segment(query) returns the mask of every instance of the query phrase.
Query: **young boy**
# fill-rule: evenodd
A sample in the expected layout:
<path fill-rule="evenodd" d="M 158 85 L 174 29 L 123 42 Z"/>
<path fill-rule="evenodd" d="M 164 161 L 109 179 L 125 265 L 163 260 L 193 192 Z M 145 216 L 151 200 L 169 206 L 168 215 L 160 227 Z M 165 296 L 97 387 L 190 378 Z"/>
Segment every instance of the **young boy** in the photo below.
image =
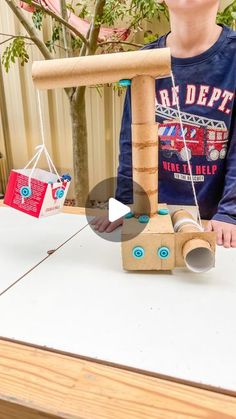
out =
<path fill-rule="evenodd" d="M 144 47 L 149 49 L 154 48 L 170 47 L 172 56 L 172 65 L 187 144 L 202 219 L 209 219 L 207 231 L 215 230 L 217 234 L 217 244 L 227 247 L 236 247 L 236 102 L 235 98 L 236 82 L 236 33 L 224 26 L 220 26 L 215 23 L 220 0 L 166 0 L 170 15 L 171 32 Z M 159 128 L 159 201 L 170 204 L 193 205 L 193 196 L 187 162 L 186 150 L 181 139 L 181 131 L 176 112 L 176 101 L 171 78 L 156 80 L 156 101 L 157 121 L 161 124 Z M 132 202 L 132 165 L 130 88 L 126 96 L 120 139 L 120 155 L 116 198 L 122 202 L 127 204 Z M 120 220 L 111 224 L 107 219 L 101 218 L 94 221 L 96 230 L 110 232 L 123 222 Z M 173 120 L 169 116 L 167 109 L 175 110 Z"/>

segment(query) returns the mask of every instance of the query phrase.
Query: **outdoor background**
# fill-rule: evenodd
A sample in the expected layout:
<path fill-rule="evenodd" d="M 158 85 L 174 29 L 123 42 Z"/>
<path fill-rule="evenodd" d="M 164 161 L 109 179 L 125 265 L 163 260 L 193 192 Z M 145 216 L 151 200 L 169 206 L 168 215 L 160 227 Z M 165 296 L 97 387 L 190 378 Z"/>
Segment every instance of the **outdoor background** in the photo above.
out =
<path fill-rule="evenodd" d="M 22 67 L 17 63 L 11 67 L 7 75 L 4 68 L 0 63 L 0 158 L 0 193 L 4 192 L 9 168 L 23 168 L 34 153 L 34 149 L 41 141 L 36 97 L 34 87 L 31 78 L 31 61 L 43 59 L 36 48 L 32 46 L 29 52 L 31 58 L 30 63 Z M 104 87 L 101 98 L 95 88 L 87 88 L 88 147 L 89 157 L 89 178 L 90 188 L 103 179 L 116 175 L 119 149 L 118 145 L 124 95 L 120 98 L 112 87 Z M 43 103 L 43 115 L 47 137 L 47 145 L 59 172 L 72 172 L 72 149 L 71 126 L 68 101 L 63 91 L 59 89 L 52 91 L 43 91 L 41 95 Z M 0 32 L 8 34 L 20 34 L 20 24 L 15 17 L 5 2 L 0 0 Z M 152 22 L 152 24 L 146 25 L 146 29 L 150 29 L 155 33 L 162 34 L 169 29 L 167 23 Z M 223 0 L 222 7 L 228 5 L 231 1 Z M 141 34 L 137 34 L 137 42 L 142 42 Z M 4 44 L 0 49 L 0 56 L 4 48 Z M 50 30 L 50 18 L 47 25 Z M 48 33 L 43 33 L 45 40 Z M 71 198 L 73 189 L 71 189 L 70 196 Z M 27 14 L 28 19 L 31 15 Z"/>

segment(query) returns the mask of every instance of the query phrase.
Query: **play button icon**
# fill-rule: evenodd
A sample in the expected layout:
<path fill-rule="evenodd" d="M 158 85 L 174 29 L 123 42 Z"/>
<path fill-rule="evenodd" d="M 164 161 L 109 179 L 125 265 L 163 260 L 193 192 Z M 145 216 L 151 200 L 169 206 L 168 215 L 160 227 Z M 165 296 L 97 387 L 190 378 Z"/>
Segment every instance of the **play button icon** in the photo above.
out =
<path fill-rule="evenodd" d="M 112 177 L 103 180 L 95 185 L 89 192 L 86 202 L 85 209 L 88 225 L 96 236 L 102 239 L 112 242 L 120 242 L 126 240 L 130 240 L 134 237 L 138 236 L 145 228 L 147 224 L 139 222 L 133 208 L 133 190 L 137 191 L 140 195 L 140 199 L 145 200 L 149 204 L 149 197 L 137 183 L 130 181 L 130 187 L 126 182 L 123 186 L 117 177 Z M 125 222 L 135 223 L 135 219 L 139 227 L 134 229 L 134 233 L 132 232 L 128 235 L 122 235 L 122 224 Z M 117 200 L 117 185 L 119 186 L 118 191 L 123 190 L 126 192 L 125 196 L 119 197 Z"/>
<path fill-rule="evenodd" d="M 129 206 L 125 205 L 117 200 L 113 198 L 111 198 L 110 197 L 108 206 L 109 210 L 108 214 L 109 218 L 109 221 L 112 222 L 117 221 L 117 220 L 131 212 L 131 210 Z"/>

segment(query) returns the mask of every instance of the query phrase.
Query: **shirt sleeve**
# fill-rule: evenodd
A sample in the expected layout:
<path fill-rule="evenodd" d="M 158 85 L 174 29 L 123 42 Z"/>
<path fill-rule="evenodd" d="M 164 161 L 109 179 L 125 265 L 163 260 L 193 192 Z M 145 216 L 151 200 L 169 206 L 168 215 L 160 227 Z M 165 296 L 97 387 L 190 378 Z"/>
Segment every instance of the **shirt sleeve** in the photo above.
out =
<path fill-rule="evenodd" d="M 234 224 L 236 225 L 236 102 L 235 102 L 233 111 L 231 128 L 230 133 L 230 144 L 226 159 L 226 164 L 225 171 L 226 169 L 224 188 L 222 197 L 219 203 L 217 213 L 213 216 L 213 220 Z"/>
<path fill-rule="evenodd" d="M 131 90 L 129 86 L 127 89 L 124 105 L 119 142 L 120 144 L 119 163 L 117 179 L 116 199 L 125 204 L 133 204 L 133 195 L 132 172 L 132 153 L 131 124 L 132 120 L 131 115 Z"/>

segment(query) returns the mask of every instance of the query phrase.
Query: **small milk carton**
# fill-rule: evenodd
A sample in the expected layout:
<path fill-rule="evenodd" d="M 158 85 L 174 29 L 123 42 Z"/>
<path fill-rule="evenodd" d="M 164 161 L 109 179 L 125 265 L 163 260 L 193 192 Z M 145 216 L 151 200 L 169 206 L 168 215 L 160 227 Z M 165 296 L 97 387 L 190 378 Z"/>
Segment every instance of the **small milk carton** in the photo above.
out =
<path fill-rule="evenodd" d="M 59 176 L 58 174 L 37 168 L 30 169 L 26 168 L 17 170 L 12 170 L 9 177 L 4 202 L 7 205 L 34 217 L 38 218 L 56 214 L 62 209 L 71 181 L 71 177 L 68 175 Z"/>

